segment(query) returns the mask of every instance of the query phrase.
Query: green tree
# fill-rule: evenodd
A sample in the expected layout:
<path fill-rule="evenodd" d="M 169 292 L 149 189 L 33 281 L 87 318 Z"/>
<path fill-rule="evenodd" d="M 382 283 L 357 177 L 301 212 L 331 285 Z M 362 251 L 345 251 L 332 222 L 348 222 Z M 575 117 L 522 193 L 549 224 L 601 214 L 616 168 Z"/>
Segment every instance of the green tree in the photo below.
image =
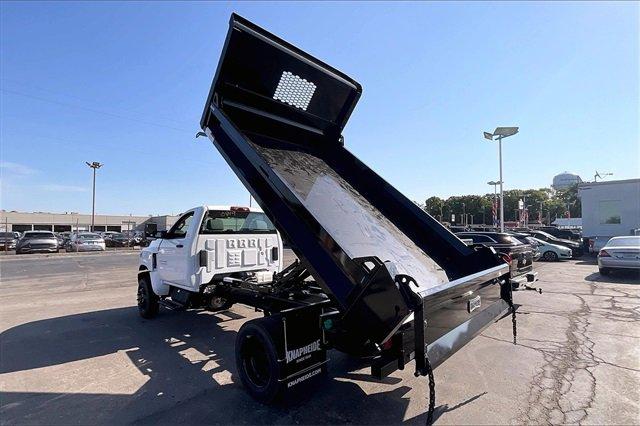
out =
<path fill-rule="evenodd" d="M 575 184 L 564 190 L 559 190 L 556 194 L 556 198 L 560 200 L 565 204 L 565 212 L 568 205 L 571 217 L 582 217 L 581 208 L 581 204 L 580 200 L 578 196 L 578 186 L 579 185 Z"/>
<path fill-rule="evenodd" d="M 565 190 L 556 192 L 549 188 L 529 189 L 525 190 L 513 189 L 504 191 L 504 213 L 505 221 L 515 221 L 519 219 L 519 201 L 523 200 L 529 214 L 529 223 L 537 222 L 540 217 L 544 223 L 551 222 L 557 218 L 566 217 L 567 205 L 570 210 L 571 217 L 581 217 L 581 204 L 578 197 L 577 184 Z M 486 194 L 482 196 L 472 195 L 451 196 L 445 200 L 438 197 L 430 197 L 425 202 L 424 210 L 434 217 L 446 222 L 450 222 L 452 213 L 456 215 L 455 225 L 464 223 L 463 213 L 467 214 L 467 224 L 492 224 L 491 210 L 494 194 Z"/>
<path fill-rule="evenodd" d="M 441 215 L 443 215 L 443 209 L 445 202 L 444 200 L 436 196 L 433 196 L 425 200 L 424 210 L 433 217 L 442 221 Z"/>

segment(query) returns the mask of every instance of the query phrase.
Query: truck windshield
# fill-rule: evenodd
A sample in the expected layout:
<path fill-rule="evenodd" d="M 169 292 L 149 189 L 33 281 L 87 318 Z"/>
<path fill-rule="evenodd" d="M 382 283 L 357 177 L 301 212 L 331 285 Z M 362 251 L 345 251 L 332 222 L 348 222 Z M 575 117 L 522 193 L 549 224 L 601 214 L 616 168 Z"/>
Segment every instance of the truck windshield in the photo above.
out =
<path fill-rule="evenodd" d="M 200 234 L 218 234 L 223 233 L 227 234 L 231 233 L 238 234 L 275 233 L 276 231 L 274 226 L 264 213 L 260 212 L 234 211 L 217 211 L 209 210 L 203 221 L 200 230 Z"/>

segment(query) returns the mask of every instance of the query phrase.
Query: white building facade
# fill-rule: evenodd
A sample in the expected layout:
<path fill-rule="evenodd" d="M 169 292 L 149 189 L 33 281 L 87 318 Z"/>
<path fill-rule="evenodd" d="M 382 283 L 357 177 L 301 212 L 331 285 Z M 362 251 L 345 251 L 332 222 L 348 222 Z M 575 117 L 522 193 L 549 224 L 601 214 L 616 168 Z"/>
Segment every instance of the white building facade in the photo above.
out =
<path fill-rule="evenodd" d="M 582 205 L 582 224 L 583 236 L 593 241 L 593 251 L 599 250 L 611 237 L 637 234 L 640 230 L 640 179 L 623 180 L 585 183 L 579 185 L 579 195 Z"/>

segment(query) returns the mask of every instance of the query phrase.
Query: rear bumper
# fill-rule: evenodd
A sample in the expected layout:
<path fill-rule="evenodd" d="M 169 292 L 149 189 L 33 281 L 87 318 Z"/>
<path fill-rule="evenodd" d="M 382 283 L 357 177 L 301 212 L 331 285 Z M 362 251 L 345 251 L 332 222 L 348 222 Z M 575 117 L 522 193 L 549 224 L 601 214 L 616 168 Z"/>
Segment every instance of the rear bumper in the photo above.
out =
<path fill-rule="evenodd" d="M 607 257 L 603 258 L 598 257 L 598 268 L 623 269 L 640 269 L 640 260 L 636 259 L 615 259 Z"/>
<path fill-rule="evenodd" d="M 96 245 L 86 246 L 82 245 L 84 246 L 78 246 L 77 249 L 75 247 L 70 250 L 71 251 L 75 252 L 76 251 L 80 252 L 99 251 L 103 251 L 105 250 L 105 246 L 100 245 Z"/>
<path fill-rule="evenodd" d="M 427 345 L 427 352 L 432 368 L 435 368 L 472 340 L 485 329 L 509 311 L 509 304 L 504 300 L 500 299 L 489 306 L 484 310 Z M 412 349 L 414 335 L 411 333 L 400 343 L 404 348 L 405 357 L 401 360 L 395 355 L 383 356 L 373 361 L 371 368 L 371 375 L 379 379 L 385 377 L 399 369 L 403 369 L 404 365 L 415 358 L 415 353 Z"/>
<path fill-rule="evenodd" d="M 508 277 L 508 265 L 505 263 L 449 283 L 437 288 L 415 294 L 422 302 L 412 307 L 413 313 L 407 318 L 398 332 L 390 336 L 391 347 L 383 351 L 372 362 L 371 373 L 374 377 L 381 378 L 387 376 L 397 369 L 403 369 L 406 363 L 416 358 L 416 370 L 422 373 L 425 351 L 433 369 L 464 346 L 502 315 L 509 310 L 511 297 L 510 285 L 503 278 Z M 416 324 L 427 324 L 420 328 Z"/>
<path fill-rule="evenodd" d="M 53 253 L 58 251 L 58 247 L 38 248 L 23 247 L 18 249 L 17 250 L 18 253 Z"/>
<path fill-rule="evenodd" d="M 496 320 L 505 314 L 509 309 L 509 305 L 506 301 L 501 299 L 495 302 L 477 315 L 473 317 L 468 321 L 460 325 L 432 343 L 427 348 L 427 352 L 433 368 L 437 367 L 449 357 L 468 343 Z"/>

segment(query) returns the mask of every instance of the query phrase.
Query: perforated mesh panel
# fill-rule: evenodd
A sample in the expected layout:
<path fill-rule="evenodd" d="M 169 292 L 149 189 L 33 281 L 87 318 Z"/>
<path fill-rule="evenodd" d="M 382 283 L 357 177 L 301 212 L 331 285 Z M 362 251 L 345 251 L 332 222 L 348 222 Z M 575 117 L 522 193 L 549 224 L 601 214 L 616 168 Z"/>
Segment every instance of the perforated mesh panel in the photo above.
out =
<path fill-rule="evenodd" d="M 306 111 L 312 97 L 316 89 L 316 85 L 288 71 L 284 71 L 281 76 L 273 97 L 275 99 Z"/>

